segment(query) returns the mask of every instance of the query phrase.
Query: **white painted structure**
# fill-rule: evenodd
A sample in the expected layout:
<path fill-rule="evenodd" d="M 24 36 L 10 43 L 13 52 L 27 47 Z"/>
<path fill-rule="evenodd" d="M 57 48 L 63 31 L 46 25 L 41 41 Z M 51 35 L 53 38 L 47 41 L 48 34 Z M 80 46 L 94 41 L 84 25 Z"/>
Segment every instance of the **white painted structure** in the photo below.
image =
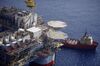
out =
<path fill-rule="evenodd" d="M 64 22 L 60 21 L 50 21 L 49 20 L 48 25 L 54 28 L 62 28 L 67 26 L 68 25 Z"/>
<path fill-rule="evenodd" d="M 19 28 L 24 28 L 25 29 L 29 28 L 33 26 L 33 14 L 31 13 L 25 12 L 27 11 L 21 11 L 23 12 L 18 12 L 15 16 L 15 20 L 18 25 Z"/>
<path fill-rule="evenodd" d="M 47 36 L 53 39 L 63 39 L 68 38 L 68 37 L 67 33 L 65 33 L 61 31 L 55 31 L 50 29 L 47 33 Z"/>
<path fill-rule="evenodd" d="M 33 27 L 26 30 L 34 34 L 34 38 L 39 38 L 41 36 L 42 32 L 43 31 L 39 28 L 37 27 Z"/>

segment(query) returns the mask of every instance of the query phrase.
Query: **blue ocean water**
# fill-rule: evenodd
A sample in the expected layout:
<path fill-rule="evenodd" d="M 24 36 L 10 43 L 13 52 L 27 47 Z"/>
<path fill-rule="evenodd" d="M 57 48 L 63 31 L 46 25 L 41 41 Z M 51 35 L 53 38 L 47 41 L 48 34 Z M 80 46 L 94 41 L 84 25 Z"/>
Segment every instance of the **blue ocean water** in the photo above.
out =
<path fill-rule="evenodd" d="M 88 31 L 89 34 L 93 36 L 93 38 L 99 42 L 100 44 L 100 0 L 36 0 L 37 5 L 35 9 L 34 8 L 35 12 L 36 12 L 44 18 L 45 22 L 47 22 L 51 20 L 60 20 L 65 22 L 69 25 L 67 27 L 62 30 L 63 31 L 68 33 L 69 37 L 76 38 L 78 39 L 79 38 L 83 35 L 85 31 Z M 100 66 L 100 46 L 99 44 L 96 50 L 97 51 L 84 51 L 69 49 L 63 49 L 56 54 L 56 62 L 55 66 Z M 5 6 L 13 6 L 19 8 L 28 10 L 28 9 L 25 5 L 24 0 L 4 0 L 0 1 L 0 7 Z"/>

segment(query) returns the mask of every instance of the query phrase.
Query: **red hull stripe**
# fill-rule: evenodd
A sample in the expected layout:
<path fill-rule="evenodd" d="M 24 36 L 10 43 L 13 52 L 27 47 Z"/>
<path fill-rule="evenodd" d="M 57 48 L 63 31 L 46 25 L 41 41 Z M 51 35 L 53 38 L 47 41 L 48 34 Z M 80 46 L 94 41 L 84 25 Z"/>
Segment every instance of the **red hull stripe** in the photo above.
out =
<path fill-rule="evenodd" d="M 30 66 L 52 66 L 56 63 L 53 61 L 49 62 L 51 63 L 45 64 L 43 65 L 32 62 L 28 65 Z"/>

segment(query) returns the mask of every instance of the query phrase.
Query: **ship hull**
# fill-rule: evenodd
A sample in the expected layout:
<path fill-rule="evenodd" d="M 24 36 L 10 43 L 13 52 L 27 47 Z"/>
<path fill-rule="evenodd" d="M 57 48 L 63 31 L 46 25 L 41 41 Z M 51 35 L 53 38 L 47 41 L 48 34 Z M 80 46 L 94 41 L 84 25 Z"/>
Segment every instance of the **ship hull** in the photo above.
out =
<path fill-rule="evenodd" d="M 55 53 L 46 57 L 41 57 L 32 62 L 30 62 L 29 66 L 53 66 L 55 63 Z"/>
<path fill-rule="evenodd" d="M 65 44 L 61 47 L 70 48 L 77 49 L 88 50 L 92 50 L 96 49 L 96 48 L 98 44 L 97 42 L 93 42 L 93 44 L 81 44 L 79 41 L 78 44 L 74 45 L 74 44 L 67 43 L 64 41 L 63 43 Z"/>
<path fill-rule="evenodd" d="M 97 46 L 95 45 L 79 45 L 81 44 L 73 45 L 67 44 L 65 43 L 63 47 L 73 48 L 78 49 L 96 49 Z"/>
<path fill-rule="evenodd" d="M 70 48 L 75 49 L 88 50 L 95 50 L 98 45 L 98 42 L 94 41 L 93 40 L 93 44 L 83 44 L 79 42 L 81 41 L 74 39 L 70 39 L 73 40 L 77 41 L 77 43 L 73 44 L 75 43 L 68 42 L 68 40 L 64 39 L 62 40 L 54 40 L 60 42 L 64 44 L 64 45 L 60 47 L 65 48 Z"/>

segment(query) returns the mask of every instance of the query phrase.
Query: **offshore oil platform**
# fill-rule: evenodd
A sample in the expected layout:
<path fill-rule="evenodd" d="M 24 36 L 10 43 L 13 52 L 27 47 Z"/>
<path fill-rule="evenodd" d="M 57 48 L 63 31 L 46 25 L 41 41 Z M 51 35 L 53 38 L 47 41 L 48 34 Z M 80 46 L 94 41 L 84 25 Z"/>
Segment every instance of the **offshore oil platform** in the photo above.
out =
<path fill-rule="evenodd" d="M 64 45 L 60 42 L 55 41 L 55 39 L 63 39 L 67 38 L 66 34 L 60 31 L 58 31 L 58 28 L 61 28 L 66 26 L 65 23 L 62 22 L 62 27 L 61 24 L 59 21 L 60 25 L 58 26 L 55 26 L 53 27 L 50 21 L 48 25 L 44 23 L 43 19 L 35 13 L 32 13 L 32 9 L 34 9 L 35 5 L 36 5 L 34 1 L 35 0 L 26 0 L 25 2 L 28 8 L 29 6 L 30 10 L 28 11 L 23 10 L 12 7 L 10 8 L 6 7 L 0 8 L 0 66 L 53 66 L 55 63 L 55 56 L 56 52 L 60 46 Z"/>

